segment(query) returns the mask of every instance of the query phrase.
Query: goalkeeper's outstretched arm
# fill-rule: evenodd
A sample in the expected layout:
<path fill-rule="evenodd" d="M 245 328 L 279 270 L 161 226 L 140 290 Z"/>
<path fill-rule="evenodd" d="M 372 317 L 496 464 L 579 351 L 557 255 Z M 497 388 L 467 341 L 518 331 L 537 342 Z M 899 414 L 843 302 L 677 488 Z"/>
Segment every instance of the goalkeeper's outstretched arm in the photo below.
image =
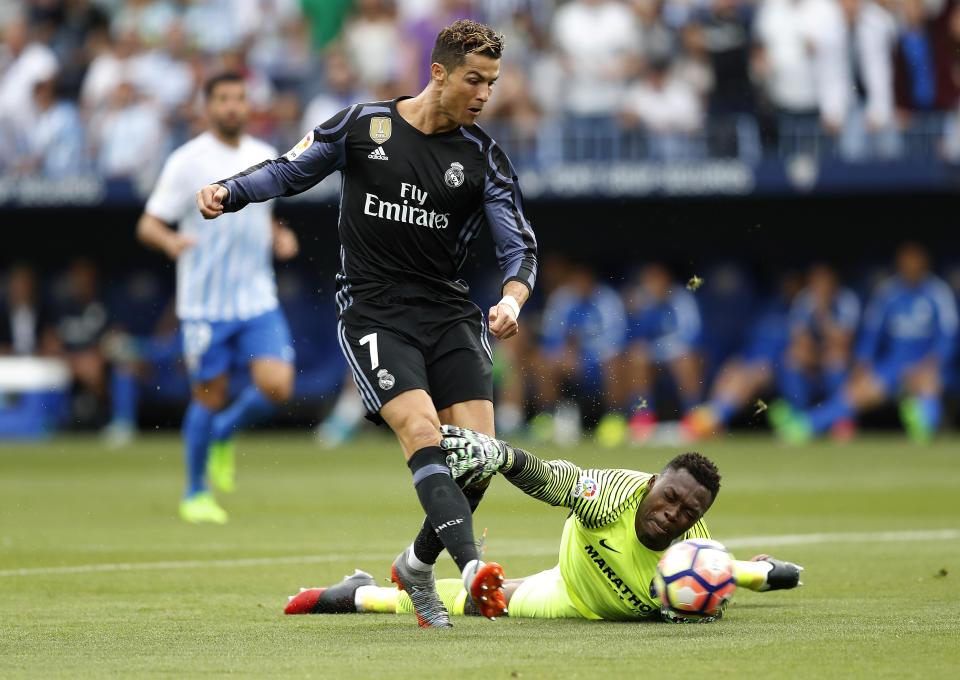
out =
<path fill-rule="evenodd" d="M 527 451 L 506 445 L 500 471 L 507 480 L 528 495 L 555 506 L 569 507 L 584 525 L 591 528 L 602 526 L 616 519 L 634 496 L 637 490 L 649 479 L 649 475 L 635 471 L 616 469 L 584 469 L 567 460 L 543 460 Z"/>

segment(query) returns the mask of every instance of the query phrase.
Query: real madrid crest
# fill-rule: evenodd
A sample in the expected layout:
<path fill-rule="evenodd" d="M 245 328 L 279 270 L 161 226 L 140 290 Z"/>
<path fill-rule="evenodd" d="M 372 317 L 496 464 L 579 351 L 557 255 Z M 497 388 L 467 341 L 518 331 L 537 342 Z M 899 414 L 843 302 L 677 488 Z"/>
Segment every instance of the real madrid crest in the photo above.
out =
<path fill-rule="evenodd" d="M 463 170 L 464 166 L 457 162 L 452 162 L 450 168 L 444 173 L 444 180 L 447 185 L 454 188 L 461 186 L 465 180 L 465 176 Z"/>
<path fill-rule="evenodd" d="M 370 137 L 376 144 L 383 144 L 391 137 L 392 131 L 392 119 L 388 117 L 379 116 L 375 116 L 370 119 L 369 132 Z"/>
<path fill-rule="evenodd" d="M 391 389 L 395 384 L 395 377 L 386 370 L 388 369 L 380 369 L 377 374 L 379 387 L 386 391 Z"/>

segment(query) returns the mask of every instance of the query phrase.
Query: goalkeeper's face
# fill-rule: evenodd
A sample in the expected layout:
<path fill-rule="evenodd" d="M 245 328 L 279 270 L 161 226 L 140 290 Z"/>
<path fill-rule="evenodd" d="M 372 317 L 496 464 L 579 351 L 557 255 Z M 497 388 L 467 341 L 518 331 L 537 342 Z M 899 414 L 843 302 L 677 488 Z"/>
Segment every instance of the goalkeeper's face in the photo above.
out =
<path fill-rule="evenodd" d="M 684 468 L 666 469 L 663 473 L 653 477 L 648 484 L 648 493 L 638 508 L 635 526 L 640 543 L 653 550 L 664 550 L 675 540 L 689 530 L 708 510 L 713 500 L 711 492 L 702 485 Z"/>
<path fill-rule="evenodd" d="M 223 137 L 236 137 L 243 133 L 249 114 L 249 105 L 245 95 L 245 86 L 242 82 L 232 81 L 225 81 L 217 84 L 207 100 L 207 114 L 210 125 L 218 131 Z"/>

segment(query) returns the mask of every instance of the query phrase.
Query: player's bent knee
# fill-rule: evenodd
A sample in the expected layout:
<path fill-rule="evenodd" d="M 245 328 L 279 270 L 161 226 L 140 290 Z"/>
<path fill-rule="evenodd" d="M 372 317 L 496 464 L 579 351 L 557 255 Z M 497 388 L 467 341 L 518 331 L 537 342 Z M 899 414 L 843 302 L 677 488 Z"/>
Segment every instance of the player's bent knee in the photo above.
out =
<path fill-rule="evenodd" d="M 425 414 L 409 414 L 396 423 L 394 429 L 402 444 L 409 454 L 426 447 L 437 446 L 440 440 L 439 422 Z"/>
<path fill-rule="evenodd" d="M 226 390 L 206 389 L 202 387 L 195 387 L 192 392 L 192 395 L 195 400 L 211 411 L 219 411 L 225 408 L 227 400 Z"/>
<path fill-rule="evenodd" d="M 253 368 L 253 379 L 256 386 L 265 397 L 271 401 L 278 404 L 288 401 L 293 395 L 294 378 L 293 367 L 287 364 L 282 364 L 278 362 L 270 362 L 261 364 L 255 364 Z"/>
<path fill-rule="evenodd" d="M 258 381 L 257 386 L 267 399 L 278 404 L 288 401 L 292 397 L 293 389 L 293 379 L 272 378 Z"/>

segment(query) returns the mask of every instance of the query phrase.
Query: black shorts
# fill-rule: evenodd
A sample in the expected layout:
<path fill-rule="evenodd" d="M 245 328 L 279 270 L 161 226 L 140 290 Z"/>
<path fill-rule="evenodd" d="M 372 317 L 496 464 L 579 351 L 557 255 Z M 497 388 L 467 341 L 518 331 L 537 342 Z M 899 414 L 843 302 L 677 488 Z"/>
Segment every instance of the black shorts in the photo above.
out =
<path fill-rule="evenodd" d="M 429 394 L 437 411 L 458 403 L 479 399 L 493 401 L 492 356 L 484 314 L 471 301 L 458 299 L 432 300 L 425 297 L 388 296 L 356 301 L 341 314 L 338 324 L 338 339 L 368 413 L 367 417 L 378 425 L 384 422 L 379 413 L 382 406 L 401 393 L 414 389 L 423 389 Z"/>

